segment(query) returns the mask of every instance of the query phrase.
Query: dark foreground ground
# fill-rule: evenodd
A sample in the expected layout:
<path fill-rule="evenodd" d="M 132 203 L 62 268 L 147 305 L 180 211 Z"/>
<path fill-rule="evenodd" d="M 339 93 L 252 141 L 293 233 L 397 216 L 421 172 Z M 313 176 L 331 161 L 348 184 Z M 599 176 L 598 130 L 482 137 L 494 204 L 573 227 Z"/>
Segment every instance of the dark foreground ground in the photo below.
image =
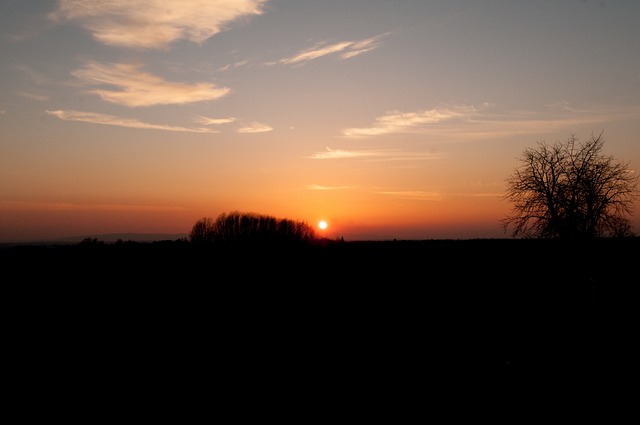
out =
<path fill-rule="evenodd" d="M 9 369 L 21 375 L 21 385 L 55 388 L 61 383 L 72 383 L 79 389 L 116 383 L 121 393 L 178 388 L 217 388 L 232 400 L 237 394 L 278 394 L 302 404 L 315 391 L 345 403 L 357 394 L 399 396 L 408 403 L 424 397 L 428 388 L 439 393 L 499 383 L 507 393 L 526 382 L 545 382 L 549 390 L 568 382 L 617 382 L 634 379 L 637 365 L 640 238 L 571 242 L 529 240 L 448 240 L 324 243 L 302 247 L 268 247 L 198 250 L 183 240 L 150 243 L 84 244 L 61 246 L 20 246 L 0 248 L 3 300 L 9 326 L 4 350 L 10 354 Z"/>

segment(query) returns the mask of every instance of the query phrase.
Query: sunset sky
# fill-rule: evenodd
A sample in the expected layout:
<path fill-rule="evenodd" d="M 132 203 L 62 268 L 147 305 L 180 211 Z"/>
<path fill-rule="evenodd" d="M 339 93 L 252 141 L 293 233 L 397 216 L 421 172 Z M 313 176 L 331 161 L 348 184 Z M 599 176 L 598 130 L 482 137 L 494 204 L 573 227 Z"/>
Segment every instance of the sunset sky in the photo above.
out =
<path fill-rule="evenodd" d="M 640 171 L 640 1 L 632 0 L 154 0 L 1 0 L 0 13 L 0 242 L 17 242 L 109 233 L 187 233 L 198 219 L 232 211 L 251 212 L 316 224 L 325 219 L 329 227 L 317 231 L 326 237 L 360 240 L 510 237 L 498 223 L 512 208 L 502 197 L 520 155 L 539 141 L 566 140 L 573 132 L 583 141 L 604 131 L 604 152 Z M 640 199 L 631 218 L 634 232 L 640 235 Z"/>

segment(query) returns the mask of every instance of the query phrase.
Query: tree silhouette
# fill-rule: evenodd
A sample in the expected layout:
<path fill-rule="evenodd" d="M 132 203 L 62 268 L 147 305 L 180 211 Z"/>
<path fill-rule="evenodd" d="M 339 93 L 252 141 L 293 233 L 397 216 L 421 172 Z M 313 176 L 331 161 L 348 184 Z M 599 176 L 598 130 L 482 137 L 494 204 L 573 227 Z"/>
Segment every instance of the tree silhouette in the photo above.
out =
<path fill-rule="evenodd" d="M 195 245 L 200 245 L 213 243 L 215 230 L 215 223 L 213 219 L 207 217 L 203 217 L 196 222 L 193 226 L 189 234 L 189 238 L 191 242 Z"/>
<path fill-rule="evenodd" d="M 504 199 L 513 202 L 512 214 L 501 220 L 505 233 L 509 226 L 513 226 L 512 236 L 550 238 L 586 238 L 609 236 L 631 236 L 631 227 L 626 215 L 630 215 L 633 201 L 638 195 L 636 190 L 639 177 L 628 168 L 628 163 L 621 163 L 601 153 L 604 143 L 601 132 L 596 138 L 593 134 L 587 142 L 581 144 L 573 133 L 566 141 L 548 145 L 543 141 L 538 143 L 537 148 L 527 148 L 520 158 L 521 164 L 507 180 L 508 186 Z"/>
<path fill-rule="evenodd" d="M 202 218 L 195 223 L 190 233 L 190 241 L 195 244 L 251 244 L 262 243 L 277 244 L 299 242 L 309 242 L 317 239 L 314 229 L 304 222 L 287 219 L 280 219 L 267 215 L 234 211 L 229 213 L 222 213 L 214 220 L 207 217 Z"/>

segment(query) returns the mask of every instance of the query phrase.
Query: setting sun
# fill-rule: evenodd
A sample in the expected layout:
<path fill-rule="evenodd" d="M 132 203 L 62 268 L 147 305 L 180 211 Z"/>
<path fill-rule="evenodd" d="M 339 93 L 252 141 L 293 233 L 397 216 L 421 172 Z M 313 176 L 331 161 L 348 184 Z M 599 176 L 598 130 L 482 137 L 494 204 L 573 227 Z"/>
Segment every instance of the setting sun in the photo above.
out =
<path fill-rule="evenodd" d="M 318 223 L 318 227 L 323 230 L 327 228 L 327 226 L 328 226 L 326 221 L 321 221 Z"/>

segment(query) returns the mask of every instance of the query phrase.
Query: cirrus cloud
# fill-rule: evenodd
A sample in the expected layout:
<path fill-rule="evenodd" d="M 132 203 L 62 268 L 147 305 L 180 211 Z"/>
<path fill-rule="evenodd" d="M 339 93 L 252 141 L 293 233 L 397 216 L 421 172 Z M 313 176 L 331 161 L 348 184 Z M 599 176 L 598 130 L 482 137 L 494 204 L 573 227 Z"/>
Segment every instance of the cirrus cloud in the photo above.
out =
<path fill-rule="evenodd" d="M 262 123 L 256 122 L 252 122 L 250 123 L 237 129 L 238 134 L 239 133 L 260 133 L 272 131 L 274 129 L 270 126 Z"/>
<path fill-rule="evenodd" d="M 136 119 L 118 117 L 113 115 L 90 112 L 70 110 L 46 110 L 47 114 L 55 117 L 61 120 L 68 121 L 75 121 L 96 124 L 116 126 L 129 128 L 144 129 L 149 129 L 182 132 L 209 133 L 218 133 L 208 128 L 194 128 L 147 123 Z"/>
<path fill-rule="evenodd" d="M 309 156 L 308 159 L 322 160 L 345 159 L 363 158 L 370 161 L 416 161 L 440 159 L 440 155 L 436 153 L 415 152 L 395 149 L 356 150 L 331 149 L 328 146 L 325 151 L 317 152 Z"/>
<path fill-rule="evenodd" d="M 424 126 L 437 123 L 468 118 L 476 114 L 478 110 L 472 106 L 459 106 L 450 108 L 423 110 L 413 112 L 409 112 L 391 111 L 386 114 L 376 118 L 374 123 L 370 127 L 356 128 L 349 128 L 342 131 L 343 135 L 350 137 L 358 137 L 375 136 L 394 133 L 413 133 L 422 131 Z"/>
<path fill-rule="evenodd" d="M 343 59 L 351 58 L 372 50 L 379 46 L 379 39 L 387 34 L 380 35 L 357 41 L 346 41 L 329 44 L 322 42 L 315 45 L 292 56 L 280 60 L 279 62 L 283 64 L 295 64 L 310 61 L 328 55 L 335 53 L 342 52 L 340 56 Z"/>
<path fill-rule="evenodd" d="M 509 110 L 497 111 L 495 104 L 485 103 L 475 106 L 466 105 L 408 112 L 391 111 L 384 115 L 377 117 L 369 127 L 355 127 L 343 129 L 341 134 L 348 138 L 362 138 L 380 136 L 391 134 L 421 134 L 452 140 L 483 140 L 525 135 L 527 134 L 556 132 L 565 128 L 569 131 L 581 125 L 592 125 L 609 121 L 622 121 L 637 118 L 640 114 L 640 108 L 636 106 L 620 107 L 599 106 L 587 108 L 574 106 L 565 101 L 557 101 L 537 110 Z"/>
<path fill-rule="evenodd" d="M 267 0 L 91 0 L 58 0 L 57 9 L 50 14 L 50 18 L 55 21 L 65 20 L 76 21 L 102 43 L 108 45 L 138 48 L 164 48 L 181 38 L 192 42 L 201 43 L 216 34 L 224 30 L 229 23 L 248 16 L 262 14 Z"/>
<path fill-rule="evenodd" d="M 132 107 L 175 104 L 181 104 L 218 99 L 227 95 L 231 89 L 224 87 L 219 87 L 210 83 L 201 83 L 191 84 L 167 81 L 156 75 L 140 70 L 140 65 L 120 63 L 111 63 L 107 64 L 95 62 L 89 62 L 82 68 L 72 72 L 71 74 L 86 84 L 111 86 L 117 89 L 99 89 L 91 90 L 90 93 L 96 94 L 106 101 Z"/>
<path fill-rule="evenodd" d="M 312 154 L 309 158 L 314 159 L 329 159 L 350 158 L 354 158 L 372 156 L 378 155 L 376 153 L 357 151 L 350 151 L 338 149 L 331 149 L 327 147 L 325 151 Z"/>
<path fill-rule="evenodd" d="M 306 186 L 307 191 L 308 190 L 318 190 L 322 191 L 335 190 L 349 190 L 357 188 L 354 186 L 327 186 L 316 184 L 310 184 Z"/>
<path fill-rule="evenodd" d="M 424 191 L 416 190 L 412 191 L 411 190 L 407 191 L 378 191 L 379 194 L 391 196 L 406 200 L 425 201 L 438 201 L 442 200 L 443 196 L 442 192 L 436 191 Z"/>
<path fill-rule="evenodd" d="M 231 117 L 221 118 L 215 118 L 207 117 L 199 115 L 193 120 L 203 125 L 221 125 L 231 123 L 235 121 L 235 118 Z"/>

